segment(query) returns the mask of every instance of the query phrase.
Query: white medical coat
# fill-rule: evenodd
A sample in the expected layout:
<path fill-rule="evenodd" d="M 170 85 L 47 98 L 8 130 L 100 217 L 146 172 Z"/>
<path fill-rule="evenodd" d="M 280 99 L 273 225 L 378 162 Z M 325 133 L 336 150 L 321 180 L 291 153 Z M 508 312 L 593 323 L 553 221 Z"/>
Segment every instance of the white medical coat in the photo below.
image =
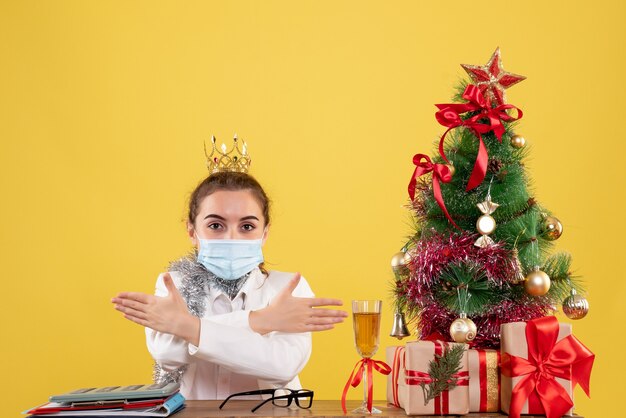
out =
<path fill-rule="evenodd" d="M 284 387 L 295 389 L 301 388 L 297 374 L 304 368 L 311 354 L 311 333 L 290 333 L 272 332 L 265 335 L 258 334 L 250 328 L 248 318 L 250 311 L 265 308 L 276 294 L 286 286 L 293 273 L 270 271 L 267 277 L 256 267 L 233 301 L 221 291 L 210 287 L 205 312 L 202 318 L 199 342 L 197 347 L 175 336 L 146 328 L 147 347 L 152 356 L 165 371 L 174 370 L 184 365 L 188 365 L 181 381 L 181 393 L 188 399 L 223 399 L 233 393 L 260 389 Z M 292 295 L 299 297 L 313 297 L 313 291 L 302 277 Z M 157 279 L 155 295 L 166 296 L 168 292 L 163 282 L 163 273 Z M 180 286 L 182 278 L 178 272 L 169 272 L 175 285 Z"/>

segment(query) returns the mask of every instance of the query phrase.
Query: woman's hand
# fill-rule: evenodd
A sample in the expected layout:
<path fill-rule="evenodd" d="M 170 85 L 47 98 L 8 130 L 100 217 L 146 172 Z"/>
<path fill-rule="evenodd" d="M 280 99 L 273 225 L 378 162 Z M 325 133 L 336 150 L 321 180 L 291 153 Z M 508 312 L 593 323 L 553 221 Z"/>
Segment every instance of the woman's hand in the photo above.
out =
<path fill-rule="evenodd" d="M 156 331 L 171 334 L 181 338 L 196 346 L 199 344 L 200 326 L 200 320 L 189 313 L 185 302 L 175 286 L 169 273 L 165 273 L 163 277 L 164 284 L 168 291 L 168 296 L 162 297 L 134 292 L 122 292 L 110 301 L 115 304 L 115 309 L 123 313 L 125 318 Z"/>
<path fill-rule="evenodd" d="M 322 308 L 322 306 L 343 306 L 342 301 L 337 299 L 321 298 L 299 298 L 292 295 L 300 280 L 300 273 L 296 273 L 286 286 L 272 301 L 268 307 L 250 313 L 249 318 L 250 327 L 259 334 L 264 334 L 274 331 L 296 333 L 328 330 L 334 328 L 334 324 L 342 322 L 349 315 L 345 311 Z"/>

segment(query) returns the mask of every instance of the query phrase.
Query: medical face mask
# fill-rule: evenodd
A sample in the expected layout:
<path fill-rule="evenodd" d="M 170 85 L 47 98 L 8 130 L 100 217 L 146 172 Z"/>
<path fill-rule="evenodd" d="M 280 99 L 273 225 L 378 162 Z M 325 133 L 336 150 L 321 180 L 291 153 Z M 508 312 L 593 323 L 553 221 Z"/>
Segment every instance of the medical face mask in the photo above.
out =
<path fill-rule="evenodd" d="M 218 277 L 225 280 L 236 280 L 252 270 L 264 261 L 262 250 L 263 239 L 251 240 L 204 239 L 198 239 L 200 244 L 197 257 L 197 261 Z"/>

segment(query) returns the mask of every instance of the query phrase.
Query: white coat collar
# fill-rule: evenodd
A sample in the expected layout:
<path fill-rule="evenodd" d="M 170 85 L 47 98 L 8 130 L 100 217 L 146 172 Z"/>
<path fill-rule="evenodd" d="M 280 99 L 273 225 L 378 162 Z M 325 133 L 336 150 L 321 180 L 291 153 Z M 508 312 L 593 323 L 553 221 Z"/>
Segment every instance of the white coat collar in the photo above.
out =
<path fill-rule="evenodd" d="M 249 278 L 239 291 L 233 300 L 233 301 L 239 298 L 243 298 L 244 302 L 244 308 L 253 309 L 267 306 L 270 298 L 262 294 L 265 292 L 259 292 L 258 289 L 262 287 L 265 283 L 267 276 L 262 273 L 260 269 L 257 266 L 251 273 Z M 210 301 L 212 305 L 220 295 L 224 295 L 227 299 L 229 296 L 217 288 L 209 287 L 210 295 Z"/>

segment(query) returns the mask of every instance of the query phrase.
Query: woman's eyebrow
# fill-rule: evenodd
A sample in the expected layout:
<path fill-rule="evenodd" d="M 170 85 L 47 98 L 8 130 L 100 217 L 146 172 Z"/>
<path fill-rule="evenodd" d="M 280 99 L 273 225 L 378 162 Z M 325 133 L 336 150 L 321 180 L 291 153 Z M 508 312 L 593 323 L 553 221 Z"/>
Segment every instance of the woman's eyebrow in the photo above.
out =
<path fill-rule="evenodd" d="M 225 221 L 227 219 L 217 214 L 208 214 L 208 215 L 203 218 L 205 219 L 210 218 L 214 218 Z M 253 219 L 259 221 L 259 218 L 253 215 L 251 215 L 243 217 L 239 220 L 241 221 Z"/>

